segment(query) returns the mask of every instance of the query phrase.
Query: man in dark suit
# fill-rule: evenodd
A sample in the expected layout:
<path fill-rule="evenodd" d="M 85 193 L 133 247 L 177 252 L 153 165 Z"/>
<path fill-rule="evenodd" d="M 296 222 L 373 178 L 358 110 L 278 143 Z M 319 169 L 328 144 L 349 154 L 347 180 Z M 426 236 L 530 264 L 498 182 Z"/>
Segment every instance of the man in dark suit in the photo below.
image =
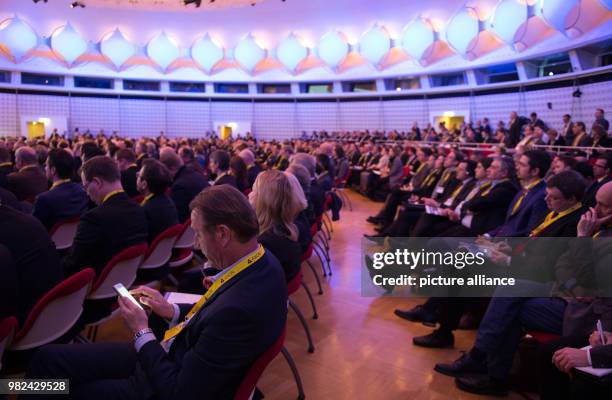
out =
<path fill-rule="evenodd" d="M 489 257 L 495 264 L 508 266 L 513 271 L 513 276 L 524 276 L 525 280 L 519 281 L 518 287 L 529 289 L 523 297 L 512 297 L 503 294 L 504 288 L 498 289 L 498 296 L 493 298 L 480 325 L 475 344 L 470 351 L 451 364 L 437 364 L 434 370 L 447 375 L 457 377 L 456 383 L 459 388 L 465 391 L 483 394 L 505 394 L 508 389 L 508 376 L 515 351 L 523 334 L 523 328 L 554 333 L 559 333 L 566 305 L 565 300 L 558 298 L 537 298 L 533 293 L 549 292 L 545 283 L 554 279 L 554 265 L 568 246 L 558 242 L 553 246 L 545 240 L 530 240 L 525 243 L 521 252 L 514 252 L 510 255 L 500 251 L 493 251 Z M 552 177 L 547 181 L 546 196 L 547 205 L 551 211 L 543 222 L 531 231 L 530 237 L 548 237 L 569 238 L 577 236 L 577 226 L 583 211 L 580 201 L 584 193 L 586 185 L 582 177 L 574 171 L 564 171 Z"/>
<path fill-rule="evenodd" d="M 97 156 L 83 163 L 81 174 L 84 187 L 88 195 L 98 206 L 82 215 L 70 253 L 64 260 L 64 271 L 68 275 L 89 267 L 94 268 L 98 274 L 112 258 L 120 252 L 130 246 L 146 242 L 148 232 L 144 210 L 136 203 L 132 201 L 122 189 L 119 170 L 114 160 L 106 156 Z"/>
<path fill-rule="evenodd" d="M 17 270 L 15 262 L 8 248 L 2 244 L 0 244 L 0 321 L 9 316 L 15 316 L 19 313 L 18 304 L 19 288 Z"/>
<path fill-rule="evenodd" d="M 39 165 L 37 155 L 34 149 L 30 147 L 20 147 L 15 153 L 15 165 L 18 171 L 8 175 L 8 181 L 9 189 L 15 194 L 19 201 L 26 201 L 32 204 L 37 195 L 47 190 L 48 186 L 48 182 L 46 177 Z"/>
<path fill-rule="evenodd" d="M 255 157 L 253 153 L 250 149 L 244 149 L 239 152 L 239 157 L 243 159 L 247 167 L 248 183 L 250 188 L 252 187 L 258 174 L 262 172 L 262 168 L 255 162 Z"/>
<path fill-rule="evenodd" d="M 229 173 L 230 165 L 230 157 L 229 153 L 223 150 L 216 150 L 211 153 L 209 167 L 212 174 L 216 175 L 214 183 L 215 186 L 220 185 L 227 184 L 237 188 L 236 178 Z"/>
<path fill-rule="evenodd" d="M 0 188 L 0 204 L 2 204 L 12 208 L 19 211 L 24 211 L 22 203 L 19 202 L 16 197 L 13 193 L 1 187 Z"/>
<path fill-rule="evenodd" d="M 18 300 L 17 304 L 18 312 L 17 317 L 22 325 L 25 321 L 26 317 L 36 302 L 47 292 L 62 280 L 63 276 L 58 253 L 45 228 L 36 218 L 4 205 L 0 203 L 0 243 L 8 248 L 14 261 L 18 283 Z M 0 268 L 8 267 L 8 265 L 0 264 Z"/>
<path fill-rule="evenodd" d="M 136 156 L 132 150 L 128 149 L 121 149 L 116 152 L 115 157 L 117 163 L 121 172 L 121 182 L 123 189 L 131 199 L 139 194 L 136 183 L 136 176 L 139 169 L 138 165 L 136 163 Z"/>
<path fill-rule="evenodd" d="M 603 185 L 612 180 L 611 174 L 612 170 L 612 153 L 608 152 L 598 156 L 593 165 L 593 176 L 595 180 L 587 190 L 583 202 L 587 208 L 595 206 L 596 201 L 595 197 L 597 192 Z"/>
<path fill-rule="evenodd" d="M 219 185 L 201 192 L 192 203 L 191 221 L 201 248 L 211 265 L 222 271 L 217 275 L 209 277 L 204 281 L 207 292 L 201 303 L 195 305 L 171 305 L 155 290 L 143 286 L 132 292 L 155 314 L 149 321 L 146 313 L 126 299 L 119 297 L 122 316 L 134 336 L 134 344 L 53 345 L 42 348 L 31 363 L 26 376 L 30 378 L 69 378 L 71 382 L 71 396 L 75 399 L 141 399 L 146 398 L 215 400 L 232 399 L 246 374 L 256 360 L 278 340 L 286 324 L 287 302 L 287 289 L 283 270 L 276 258 L 257 243 L 258 225 L 256 215 L 245 196 L 229 185 Z M 173 327 L 165 332 L 165 341 L 159 333 L 169 327 Z M 156 336 L 150 326 L 160 331 Z"/>
<path fill-rule="evenodd" d="M 177 211 L 175 206 L 172 200 L 166 192 L 171 183 L 170 173 L 162 163 L 153 159 L 145 159 L 143 163 L 142 167 L 137 176 L 137 185 L 140 193 L 145 196 L 141 204 L 144 210 L 147 221 L 148 231 L 148 242 L 152 243 L 155 238 L 161 233 L 167 229 L 179 223 Z"/>
<path fill-rule="evenodd" d="M 518 116 L 517 112 L 512 111 L 510 115 L 510 120 L 508 124 L 508 130 L 507 147 L 512 148 L 517 145 L 521 138 L 521 129 L 524 124 L 524 120 Z"/>
<path fill-rule="evenodd" d="M 179 222 L 183 223 L 190 217 L 189 204 L 201 191 L 209 186 L 208 181 L 202 173 L 192 168 L 184 166 L 181 159 L 172 148 L 167 147 L 160 150 L 160 160 L 169 170 L 173 179 L 170 192 L 170 196 L 176 206 Z"/>
<path fill-rule="evenodd" d="M 48 179 L 53 182 L 49 191 L 39 194 L 34 202 L 33 215 L 41 221 L 48 230 L 52 228 L 56 223 L 80 215 L 88 208 L 89 200 L 87 195 L 80 184 L 70 182 L 74 172 L 74 159 L 71 154 L 65 150 L 59 149 L 54 149 L 49 152 L 46 164 L 46 174 Z"/>
<path fill-rule="evenodd" d="M 0 188 L 8 188 L 8 175 L 14 171 L 13 166 L 11 159 L 11 153 L 5 147 L 0 147 Z"/>

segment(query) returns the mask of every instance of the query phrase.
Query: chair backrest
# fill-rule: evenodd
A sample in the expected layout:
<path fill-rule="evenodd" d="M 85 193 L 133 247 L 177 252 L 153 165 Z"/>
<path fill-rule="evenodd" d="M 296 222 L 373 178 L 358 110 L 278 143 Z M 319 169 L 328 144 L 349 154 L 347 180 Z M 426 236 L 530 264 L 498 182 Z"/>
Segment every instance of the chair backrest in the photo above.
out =
<path fill-rule="evenodd" d="M 0 321 L 0 372 L 2 369 L 2 357 L 5 349 L 10 345 L 16 331 L 18 327 L 18 320 L 14 317 L 8 317 Z"/>
<path fill-rule="evenodd" d="M 182 226 L 183 229 L 177 240 L 174 245 L 174 248 L 193 248 L 195 241 L 195 234 L 191 226 L 191 220 L 187 219 Z"/>
<path fill-rule="evenodd" d="M 301 270 L 296 274 L 296 276 L 290 280 L 287 284 L 287 291 L 288 295 L 290 295 L 294 293 L 300 288 L 303 276 L 303 274 Z"/>
<path fill-rule="evenodd" d="M 61 282 L 43 296 L 34 306 L 30 312 L 21 330 L 18 331 L 9 350 L 28 350 L 49 343 L 59 338 L 71 329 L 79 318 L 83 310 L 83 303 L 95 277 L 95 270 L 88 268 L 73 275 Z"/>
<path fill-rule="evenodd" d="M 138 269 L 141 264 L 148 247 L 146 243 L 134 245 L 122 251 L 111 259 L 104 268 L 96 279 L 87 298 L 90 299 L 102 299 L 115 297 L 116 293 L 113 289 L 114 284 L 121 283 L 128 289 L 136 279 L 136 274 Z"/>
<path fill-rule="evenodd" d="M 49 231 L 51 238 L 54 243 L 57 250 L 63 250 L 71 247 L 73 243 L 74 238 L 76 235 L 80 217 L 76 215 L 75 217 L 61 221 L 55 224 Z"/>
<path fill-rule="evenodd" d="M 249 400 L 254 390 L 259 379 L 268 365 L 280 352 L 283 346 L 286 334 L 286 326 L 274 344 L 260 356 L 255 361 L 242 381 L 234 397 L 234 400 Z"/>
<path fill-rule="evenodd" d="M 169 261 L 172 255 L 172 249 L 183 229 L 183 225 L 177 224 L 167 229 L 158 235 L 148 248 L 143 261 L 140 266 L 140 269 L 150 269 L 162 267 L 164 265 Z"/>

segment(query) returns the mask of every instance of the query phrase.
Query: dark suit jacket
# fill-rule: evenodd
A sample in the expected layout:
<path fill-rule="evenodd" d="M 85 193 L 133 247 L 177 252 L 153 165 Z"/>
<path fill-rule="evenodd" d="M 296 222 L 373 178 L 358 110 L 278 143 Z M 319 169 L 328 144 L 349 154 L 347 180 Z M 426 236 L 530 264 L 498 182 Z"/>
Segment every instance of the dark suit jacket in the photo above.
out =
<path fill-rule="evenodd" d="M 0 204 L 0 243 L 8 248 L 15 263 L 18 283 L 18 300 L 17 304 L 19 321 L 22 324 L 35 303 L 47 292 L 62 280 L 63 276 L 58 253 L 45 228 L 36 218 Z M 4 268 L 4 263 L 0 267 Z"/>
<path fill-rule="evenodd" d="M 13 165 L 11 163 L 10 165 L 6 165 L 0 166 L 0 188 L 8 188 L 8 175 L 14 171 Z"/>
<path fill-rule="evenodd" d="M 253 188 L 252 187 L 258 174 L 263 171 L 261 167 L 257 164 L 252 165 L 254 166 L 249 167 L 247 171 L 248 177 L 248 181 L 249 187 Z"/>
<path fill-rule="evenodd" d="M 19 287 L 17 275 L 17 268 L 9 249 L 0 243 L 0 321 L 9 316 L 16 316 L 18 313 L 18 295 Z"/>
<path fill-rule="evenodd" d="M 0 188 L 0 204 L 2 204 L 12 208 L 16 210 L 23 211 L 23 209 L 22 204 L 21 204 L 13 193 L 1 187 Z"/>
<path fill-rule="evenodd" d="M 137 187 L 137 177 L 138 167 L 135 165 L 129 167 L 125 170 L 121 172 L 121 183 L 124 190 L 129 197 L 134 197 L 139 195 Z"/>
<path fill-rule="evenodd" d="M 519 117 L 508 127 L 508 147 L 515 147 L 520 140 L 521 133 L 521 129 L 524 124 L 524 120 Z"/>
<path fill-rule="evenodd" d="M 504 181 L 496 184 L 486 196 L 477 196 L 464 204 L 463 209 L 472 211 L 474 215 L 472 220 L 471 229 L 475 234 L 481 234 L 490 231 L 504 223 L 507 208 L 510 202 L 518 190 L 515 185 L 509 181 Z"/>
<path fill-rule="evenodd" d="M 213 295 L 175 339 L 167 354 L 157 341 L 147 342 L 138 353 L 138 363 L 135 373 L 135 382 L 144 399 L 154 396 L 159 400 L 173 399 L 190 400 L 229 400 L 233 398 L 238 387 L 254 361 L 276 342 L 285 326 L 287 311 L 287 289 L 284 274 L 278 260 L 267 250 L 264 257 L 229 281 Z M 181 321 L 192 305 L 181 305 Z"/>
<path fill-rule="evenodd" d="M 612 181 L 612 177 L 609 176 L 604 178 L 601 182 L 595 182 L 588 187 L 584 194 L 582 203 L 587 207 L 594 207 L 596 204 L 596 194 L 600 187 L 609 182 Z"/>
<path fill-rule="evenodd" d="M 144 209 L 129 198 L 124 192 L 113 195 L 101 205 L 83 214 L 80 220 L 75 238 L 70 253 L 64 260 L 64 272 L 69 275 L 89 267 L 93 268 L 98 275 L 111 258 L 121 251 L 132 245 L 146 242 L 148 232 Z"/>
<path fill-rule="evenodd" d="M 204 189 L 209 186 L 208 181 L 203 174 L 193 169 L 183 166 L 176 174 L 171 190 L 170 195 L 176 207 L 179 220 L 181 223 L 190 218 L 189 204 L 193 199 L 198 194 Z"/>
<path fill-rule="evenodd" d="M 548 211 L 546 203 L 544 199 L 546 194 L 545 189 L 547 184 L 542 180 L 541 182 L 529 190 L 520 205 L 517 211 L 512 215 L 512 211 L 516 203 L 520 198 L 522 191 L 518 192 L 509 204 L 506 214 L 506 222 L 501 226 L 489 232 L 491 236 L 507 237 L 528 236 L 531 231 L 543 221 Z"/>
<path fill-rule="evenodd" d="M 268 250 L 274 254 L 279 261 L 284 270 L 287 282 L 288 282 L 297 275 L 300 270 L 301 261 L 300 263 L 302 253 L 300 243 L 292 240 L 288 237 L 277 232 L 272 229 L 269 229 L 258 237 L 258 241 Z"/>
<path fill-rule="evenodd" d="M 323 214 L 324 205 L 325 201 L 325 192 L 317 180 L 318 179 L 312 179 L 311 183 L 309 195 L 309 203 L 311 203 L 313 208 L 314 216 L 315 218 Z"/>
<path fill-rule="evenodd" d="M 225 184 L 230 185 L 237 189 L 238 189 L 238 184 L 237 186 L 236 178 L 232 175 L 227 174 L 223 176 L 217 180 L 215 181 L 214 186 L 221 185 Z"/>
<path fill-rule="evenodd" d="M 142 206 L 144 210 L 146 218 L 148 230 L 148 243 L 152 243 L 155 238 L 162 232 L 170 227 L 179 223 L 176 207 L 169 196 L 165 194 L 155 195 L 152 197 Z"/>
<path fill-rule="evenodd" d="M 48 181 L 44 173 L 40 167 L 32 165 L 21 169 L 22 171 L 14 172 L 8 175 L 8 182 L 9 188 L 16 196 L 21 201 L 33 202 L 36 196 L 48 189 Z"/>
<path fill-rule="evenodd" d="M 34 202 L 33 215 L 41 221 L 48 231 L 58 222 L 80 215 L 87 210 L 89 202 L 89 198 L 81 185 L 71 182 L 67 182 L 59 185 L 49 191 L 39 194 Z"/>

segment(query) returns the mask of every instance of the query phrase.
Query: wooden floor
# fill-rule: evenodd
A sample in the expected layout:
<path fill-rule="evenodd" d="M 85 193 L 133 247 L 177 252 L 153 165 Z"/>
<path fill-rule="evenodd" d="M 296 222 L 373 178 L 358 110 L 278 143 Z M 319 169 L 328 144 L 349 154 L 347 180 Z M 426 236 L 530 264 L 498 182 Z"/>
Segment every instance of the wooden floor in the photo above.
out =
<path fill-rule="evenodd" d="M 392 313 L 395 308 L 407 309 L 421 302 L 420 300 L 388 297 L 362 297 L 360 289 L 360 250 L 362 234 L 371 232 L 372 226 L 364 220 L 379 210 L 381 203 L 374 203 L 355 193 L 349 193 L 353 204 L 353 212 L 343 208 L 340 221 L 334 223 L 331 245 L 333 277 L 323 278 L 324 295 L 314 294 L 319 313 L 318 320 L 311 319 L 311 309 L 305 293 L 300 289 L 292 298 L 308 318 L 316 349 L 314 353 L 308 353 L 305 334 L 294 313 L 290 310 L 286 346 L 296 361 L 304 386 L 307 399 L 377 399 L 486 399 L 486 397 L 470 395 L 455 388 L 453 379 L 434 372 L 432 368 L 436 362 L 450 362 L 460 355 L 459 351 L 470 349 L 475 336 L 475 331 L 458 331 L 455 336 L 455 349 L 424 349 L 412 345 L 412 337 L 430 333 L 432 328 L 399 319 Z M 283 357 L 279 356 L 267 368 L 258 385 L 268 400 L 297 399 L 297 389 L 289 368 Z M 111 321 L 100 329 L 99 341 L 124 341 L 130 336 L 118 321 Z M 306 268 L 304 272 L 306 281 L 314 292 L 316 284 L 310 270 Z M 519 399 L 518 394 L 511 394 L 508 399 Z"/>

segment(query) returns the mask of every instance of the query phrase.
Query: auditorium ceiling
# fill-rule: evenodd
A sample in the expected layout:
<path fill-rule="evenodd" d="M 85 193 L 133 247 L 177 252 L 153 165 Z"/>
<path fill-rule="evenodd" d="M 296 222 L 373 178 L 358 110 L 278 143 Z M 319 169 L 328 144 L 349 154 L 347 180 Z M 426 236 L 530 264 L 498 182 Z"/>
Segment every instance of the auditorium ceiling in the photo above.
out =
<path fill-rule="evenodd" d="M 0 5 L 0 68 L 6 69 L 128 77 L 149 77 L 157 79 L 204 79 L 224 81 L 341 79 L 346 78 L 370 78 L 469 68 L 525 58 L 557 50 L 561 51 L 612 37 L 612 0 L 477 0 L 473 1 L 431 0 L 426 2 L 399 0 L 286 0 L 203 0 L 199 9 L 193 3 L 186 6 L 182 0 L 82 0 L 83 7 L 70 7 L 72 1 L 62 0 L 35 3 L 28 0 L 3 0 Z"/>

